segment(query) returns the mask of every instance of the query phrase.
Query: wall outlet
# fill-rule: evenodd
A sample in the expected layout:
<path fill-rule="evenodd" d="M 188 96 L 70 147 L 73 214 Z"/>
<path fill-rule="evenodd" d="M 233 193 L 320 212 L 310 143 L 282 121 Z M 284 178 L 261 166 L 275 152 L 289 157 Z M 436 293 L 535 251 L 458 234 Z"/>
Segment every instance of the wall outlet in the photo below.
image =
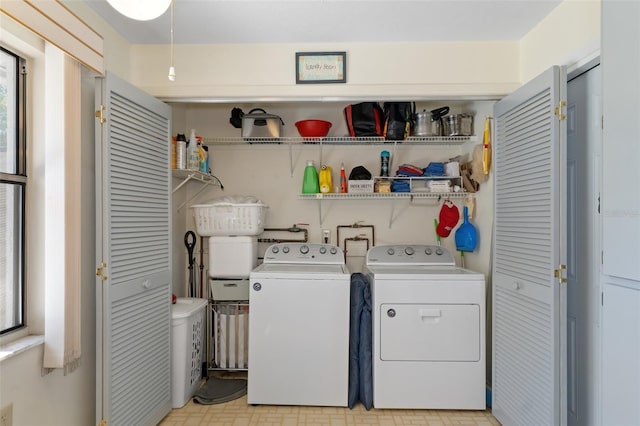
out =
<path fill-rule="evenodd" d="M 13 407 L 11 403 L 0 409 L 0 426 L 13 426 Z"/>
<path fill-rule="evenodd" d="M 331 243 L 331 231 L 328 229 L 323 229 L 322 232 L 322 243 L 329 244 Z"/>

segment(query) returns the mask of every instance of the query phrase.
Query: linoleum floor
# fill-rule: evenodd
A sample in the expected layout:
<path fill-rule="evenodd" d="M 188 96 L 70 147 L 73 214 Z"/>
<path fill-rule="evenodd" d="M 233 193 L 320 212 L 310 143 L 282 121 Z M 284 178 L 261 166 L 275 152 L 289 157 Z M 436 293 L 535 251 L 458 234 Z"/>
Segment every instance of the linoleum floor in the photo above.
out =
<path fill-rule="evenodd" d="M 196 404 L 191 400 L 182 408 L 173 410 L 159 425 L 164 426 L 243 426 L 255 425 L 266 426 L 345 426 L 349 425 L 366 426 L 396 426 L 400 425 L 425 426 L 444 426 L 455 425 L 478 426 L 499 426 L 500 424 L 492 415 L 490 411 L 442 410 L 371 409 L 367 411 L 359 402 L 353 409 L 336 407 L 247 405 L 246 396 L 223 404 L 203 405 Z"/>

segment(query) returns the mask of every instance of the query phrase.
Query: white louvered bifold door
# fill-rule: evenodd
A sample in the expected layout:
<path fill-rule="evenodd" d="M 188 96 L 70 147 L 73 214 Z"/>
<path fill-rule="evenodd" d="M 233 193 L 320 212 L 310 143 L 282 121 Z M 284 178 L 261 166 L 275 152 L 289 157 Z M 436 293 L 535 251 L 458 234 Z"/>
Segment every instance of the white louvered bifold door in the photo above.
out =
<path fill-rule="evenodd" d="M 566 157 L 566 122 L 560 119 L 566 108 L 560 107 L 560 115 L 553 112 L 566 96 L 566 76 L 563 68 L 554 67 L 495 104 L 495 129 L 494 160 L 495 174 L 494 245 L 492 278 L 493 314 L 493 351 L 492 412 L 503 425 L 533 426 L 566 424 L 566 374 L 566 286 L 554 277 L 554 272 L 566 259 L 565 167 Z"/>
<path fill-rule="evenodd" d="M 171 409 L 171 329 L 170 162 L 170 107 L 112 75 L 97 79 L 96 94 L 97 111 L 104 105 L 102 115 L 96 119 L 97 251 L 97 263 L 106 265 L 98 277 L 97 306 L 97 424 L 106 420 L 108 425 L 156 425 Z"/>

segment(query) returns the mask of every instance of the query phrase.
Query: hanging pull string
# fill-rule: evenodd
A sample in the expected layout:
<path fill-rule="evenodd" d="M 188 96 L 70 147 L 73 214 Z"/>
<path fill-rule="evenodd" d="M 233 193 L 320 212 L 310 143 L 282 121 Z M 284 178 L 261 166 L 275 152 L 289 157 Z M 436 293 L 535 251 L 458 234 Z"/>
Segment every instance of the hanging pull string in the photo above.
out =
<path fill-rule="evenodd" d="M 170 13 L 171 17 L 170 30 L 170 65 L 168 77 L 169 81 L 175 81 L 176 75 L 174 65 L 174 0 L 171 0 L 170 7 L 171 8 Z"/>

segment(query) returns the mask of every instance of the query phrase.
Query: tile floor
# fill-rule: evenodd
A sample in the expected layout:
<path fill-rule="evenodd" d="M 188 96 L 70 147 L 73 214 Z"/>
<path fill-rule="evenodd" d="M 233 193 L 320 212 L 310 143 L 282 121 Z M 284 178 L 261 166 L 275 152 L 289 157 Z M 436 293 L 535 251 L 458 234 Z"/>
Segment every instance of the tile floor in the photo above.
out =
<path fill-rule="evenodd" d="M 491 414 L 490 410 L 482 411 L 428 410 L 404 410 L 372 409 L 368 411 L 359 402 L 353 409 L 334 407 L 289 406 L 248 406 L 245 396 L 236 400 L 222 404 L 208 405 L 200 405 L 189 401 L 182 409 L 174 409 L 159 425 L 164 426 L 246 426 L 250 425 L 271 426 L 340 426 L 344 425 L 373 426 L 417 425 L 425 426 L 465 425 L 472 426 L 499 426 L 500 424 Z"/>

